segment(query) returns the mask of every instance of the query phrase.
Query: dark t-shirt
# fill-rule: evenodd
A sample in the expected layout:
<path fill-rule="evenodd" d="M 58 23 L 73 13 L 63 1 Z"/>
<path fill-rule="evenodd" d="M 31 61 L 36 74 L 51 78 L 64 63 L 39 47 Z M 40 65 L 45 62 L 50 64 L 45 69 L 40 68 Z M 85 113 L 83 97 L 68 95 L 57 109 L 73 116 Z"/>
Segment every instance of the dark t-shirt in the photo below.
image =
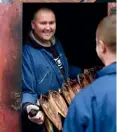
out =
<path fill-rule="evenodd" d="M 55 45 L 50 46 L 52 47 L 47 47 L 45 48 L 44 46 L 45 49 L 53 55 L 54 59 L 54 60 L 56 63 L 63 76 L 64 80 L 66 81 L 65 73 L 62 62 L 61 63 L 60 57 L 55 47 Z"/>

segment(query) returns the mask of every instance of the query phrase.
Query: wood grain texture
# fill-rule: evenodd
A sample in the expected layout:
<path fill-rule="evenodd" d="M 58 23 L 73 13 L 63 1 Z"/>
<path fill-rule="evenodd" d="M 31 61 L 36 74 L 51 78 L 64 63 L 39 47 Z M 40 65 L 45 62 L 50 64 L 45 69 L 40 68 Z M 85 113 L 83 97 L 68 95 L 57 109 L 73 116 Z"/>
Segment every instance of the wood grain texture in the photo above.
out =
<path fill-rule="evenodd" d="M 65 2 L 73 2 L 71 3 L 76 2 L 80 2 L 82 0 L 12 0 L 15 2 L 21 2 L 19 3 L 24 2 L 28 2 L 32 3 L 39 2 L 47 2 L 45 3 L 50 2 L 55 2 L 53 3 L 57 2 L 56 3 L 60 2 L 58 3 Z M 95 0 L 87 0 L 87 2 L 95 2 Z"/>
<path fill-rule="evenodd" d="M 21 27 L 21 5 L 19 4 L 12 4 L 14 3 L 7 4 L 3 3 L 5 4 L 0 4 L 0 28 L 1 26 L 0 33 L 0 132 L 20 132 L 20 115 L 18 111 L 20 104 L 20 103 L 21 84 L 20 83 L 21 77 L 20 72 L 21 74 L 20 67 L 20 52 L 21 46 L 20 48 L 21 42 L 21 29 L 20 31 Z"/>

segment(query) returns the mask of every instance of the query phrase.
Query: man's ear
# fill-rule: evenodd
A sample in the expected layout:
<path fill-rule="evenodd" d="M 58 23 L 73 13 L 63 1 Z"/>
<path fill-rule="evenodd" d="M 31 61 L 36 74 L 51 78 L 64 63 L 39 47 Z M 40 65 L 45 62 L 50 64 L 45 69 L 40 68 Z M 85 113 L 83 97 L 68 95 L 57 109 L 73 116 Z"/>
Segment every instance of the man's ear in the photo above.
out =
<path fill-rule="evenodd" d="M 99 49 L 101 53 L 105 53 L 106 51 L 106 46 L 102 40 L 99 40 Z"/>
<path fill-rule="evenodd" d="M 35 29 L 35 23 L 33 19 L 31 22 L 31 25 L 32 29 Z"/>

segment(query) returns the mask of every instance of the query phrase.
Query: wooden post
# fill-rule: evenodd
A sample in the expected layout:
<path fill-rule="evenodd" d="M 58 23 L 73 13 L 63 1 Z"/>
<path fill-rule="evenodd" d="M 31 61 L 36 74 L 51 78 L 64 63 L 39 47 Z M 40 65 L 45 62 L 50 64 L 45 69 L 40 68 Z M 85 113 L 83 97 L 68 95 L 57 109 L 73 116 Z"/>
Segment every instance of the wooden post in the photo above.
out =
<path fill-rule="evenodd" d="M 20 101 L 21 81 L 21 35 L 21 6 L 20 4 L 6 3 L 1 3 L 0 6 L 0 132 L 20 132 L 20 115 L 19 111 Z"/>

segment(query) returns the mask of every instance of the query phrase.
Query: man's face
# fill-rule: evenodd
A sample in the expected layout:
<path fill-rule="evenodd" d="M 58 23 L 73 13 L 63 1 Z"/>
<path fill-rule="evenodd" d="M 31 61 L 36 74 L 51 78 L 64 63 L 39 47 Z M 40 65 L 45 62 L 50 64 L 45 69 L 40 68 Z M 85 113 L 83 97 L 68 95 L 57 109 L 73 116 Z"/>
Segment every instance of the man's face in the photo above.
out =
<path fill-rule="evenodd" d="M 52 11 L 44 10 L 40 10 L 36 15 L 35 19 L 32 21 L 32 28 L 34 31 L 38 39 L 43 42 L 49 41 L 53 36 L 55 34 L 56 28 L 56 22 L 54 13 Z"/>

